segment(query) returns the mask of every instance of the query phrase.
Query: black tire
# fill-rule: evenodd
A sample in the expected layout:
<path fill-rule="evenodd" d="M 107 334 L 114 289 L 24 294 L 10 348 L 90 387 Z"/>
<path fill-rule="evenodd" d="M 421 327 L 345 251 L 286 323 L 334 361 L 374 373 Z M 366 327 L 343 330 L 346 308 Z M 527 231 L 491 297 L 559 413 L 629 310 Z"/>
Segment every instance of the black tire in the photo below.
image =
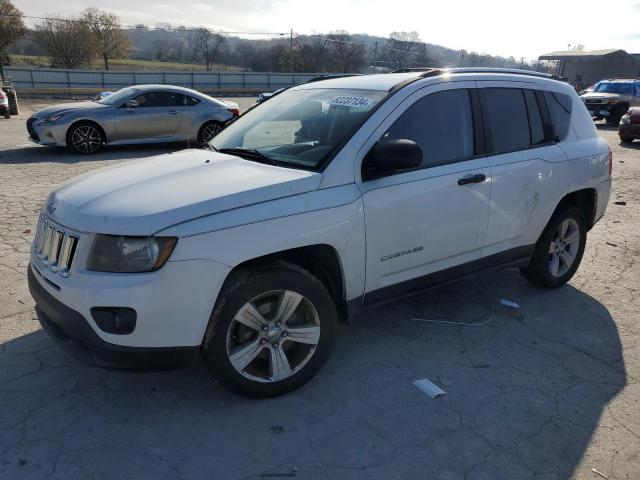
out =
<path fill-rule="evenodd" d="M 6 90 L 9 106 L 9 114 L 15 116 L 19 115 L 19 110 L 17 97 L 17 93 L 12 87 Z"/>
<path fill-rule="evenodd" d="M 620 139 L 622 143 L 632 143 L 634 139 L 634 137 L 626 136 L 620 136 Z"/>
<path fill-rule="evenodd" d="M 607 116 L 606 120 L 607 124 L 616 126 L 620 123 L 621 119 L 624 115 L 628 109 L 627 107 L 619 107 L 612 109 L 612 110 L 609 116 Z"/>
<path fill-rule="evenodd" d="M 3 115 L 5 119 L 10 119 L 11 115 L 10 116 L 10 112 L 7 108 L 5 111 L 4 109 Z"/>
<path fill-rule="evenodd" d="M 85 155 L 95 154 L 103 148 L 106 141 L 105 135 L 101 127 L 95 123 L 90 121 L 82 121 L 74 124 L 68 129 L 66 139 L 67 145 L 73 152 Z"/>
<path fill-rule="evenodd" d="M 256 398 L 266 398 L 283 394 L 301 386 L 313 378 L 326 361 L 333 346 L 337 321 L 336 307 L 331 296 L 324 285 L 314 275 L 294 264 L 282 260 L 239 270 L 232 273 L 225 283 L 211 316 L 202 347 L 202 352 L 213 375 L 225 388 L 239 395 Z M 272 335 L 275 325 L 270 326 L 268 334 L 258 329 L 252 330 L 234 319 L 239 317 L 240 311 L 250 303 L 254 306 L 259 304 L 250 302 L 262 296 L 277 295 L 276 291 L 290 291 L 303 296 L 304 300 L 299 302 L 288 318 L 300 318 L 301 306 L 311 304 L 317 314 L 315 318 L 320 328 L 319 339 L 315 347 L 281 338 L 272 343 L 259 336 Z M 235 342 L 241 335 L 238 326 L 251 336 L 247 341 L 234 347 L 236 352 L 253 342 L 262 342 L 254 348 L 260 351 L 241 372 L 232 364 L 229 344 Z M 269 378 L 269 370 L 273 373 L 272 361 L 275 350 L 271 345 L 280 346 L 285 353 L 287 367 L 291 367 L 293 372 L 280 381 Z M 259 366 L 265 366 L 265 381 L 247 377 L 253 374 L 259 375 Z M 290 360 L 299 352 L 298 358 L 304 358 L 297 367 Z M 272 317 L 268 309 L 262 318 L 276 320 L 278 316 Z M 310 348 L 308 352 L 293 349 L 298 348 Z M 250 367 L 257 370 L 248 373 Z"/>
<path fill-rule="evenodd" d="M 580 264 L 586 244 L 586 223 L 581 211 L 572 206 L 562 206 L 552 217 L 536 244 L 528 266 L 520 268 L 522 275 L 533 284 L 548 288 L 556 288 L 562 286 L 572 278 Z M 577 245 L 573 262 L 567 270 L 559 275 L 552 274 L 552 258 L 554 254 L 550 253 L 552 242 L 556 236 L 561 225 L 568 220 L 575 222 L 578 228 L 579 245 Z"/>
<path fill-rule="evenodd" d="M 214 121 L 208 121 L 202 125 L 198 133 L 197 142 L 202 145 L 212 140 L 218 133 L 224 129 L 224 126 L 220 122 Z"/>

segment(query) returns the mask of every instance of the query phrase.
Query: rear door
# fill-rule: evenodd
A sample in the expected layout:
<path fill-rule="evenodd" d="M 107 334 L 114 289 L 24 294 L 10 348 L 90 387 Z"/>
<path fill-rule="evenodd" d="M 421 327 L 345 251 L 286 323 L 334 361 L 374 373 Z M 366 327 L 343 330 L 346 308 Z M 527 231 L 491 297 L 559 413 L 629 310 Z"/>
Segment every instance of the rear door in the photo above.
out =
<path fill-rule="evenodd" d="M 563 132 L 554 130 L 545 98 L 546 93 L 533 84 L 517 82 L 479 82 L 478 85 L 483 108 L 487 151 L 493 174 L 491 211 L 483 257 L 501 253 L 505 260 L 527 255 L 547 222 L 546 209 L 541 207 L 553 193 L 556 180 L 553 176 L 555 162 L 566 158 L 556 143 L 556 136 L 565 133 L 569 125 L 565 123 Z"/>
<path fill-rule="evenodd" d="M 139 103 L 136 108 L 127 108 L 125 104 L 115 110 L 115 126 L 118 136 L 118 140 L 136 140 L 149 139 L 173 136 L 179 128 L 185 108 L 183 95 L 179 93 L 166 91 L 155 91 L 143 93 L 132 99 Z"/>
<path fill-rule="evenodd" d="M 422 165 L 415 170 L 396 172 L 368 180 L 365 173 L 359 187 L 362 191 L 366 226 L 366 303 L 407 290 L 422 288 L 422 283 L 429 281 L 427 275 L 479 259 L 484 242 L 490 207 L 491 185 L 491 172 L 488 160 L 481 152 L 482 133 L 477 130 L 479 109 L 474 82 L 456 82 L 428 87 L 407 98 L 377 129 L 372 140 L 407 139 L 415 141 L 422 148 L 424 159 Z"/>

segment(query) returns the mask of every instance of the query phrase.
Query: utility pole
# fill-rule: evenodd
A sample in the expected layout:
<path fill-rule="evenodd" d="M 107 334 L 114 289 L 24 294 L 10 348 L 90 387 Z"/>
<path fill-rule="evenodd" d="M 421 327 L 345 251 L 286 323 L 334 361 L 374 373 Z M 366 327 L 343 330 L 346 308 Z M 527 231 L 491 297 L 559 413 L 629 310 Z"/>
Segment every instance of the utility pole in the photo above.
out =
<path fill-rule="evenodd" d="M 373 72 L 371 73 L 375 73 L 376 72 L 377 62 L 377 57 L 378 43 L 376 40 L 374 49 L 374 53 L 373 66 L 372 64 Z"/>
<path fill-rule="evenodd" d="M 294 65 L 293 60 L 294 62 L 293 55 L 293 29 L 291 29 L 290 32 L 290 73 L 293 74 L 294 70 Z"/>
<path fill-rule="evenodd" d="M 460 63 L 459 61 L 459 66 L 462 67 L 463 60 L 464 56 L 464 50 L 461 51 Z"/>
<path fill-rule="evenodd" d="M 523 65 L 525 57 L 521 57 L 521 62 L 520 69 L 524 68 L 523 67 Z"/>

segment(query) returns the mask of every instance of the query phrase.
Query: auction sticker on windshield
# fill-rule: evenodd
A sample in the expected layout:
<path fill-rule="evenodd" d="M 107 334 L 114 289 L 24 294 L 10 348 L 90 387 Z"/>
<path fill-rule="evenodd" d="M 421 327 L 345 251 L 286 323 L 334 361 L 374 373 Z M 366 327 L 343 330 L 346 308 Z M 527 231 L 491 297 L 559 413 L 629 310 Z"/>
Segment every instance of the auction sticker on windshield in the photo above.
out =
<path fill-rule="evenodd" d="M 330 100 L 330 105 L 344 106 L 348 107 L 361 108 L 367 108 L 373 104 L 373 100 L 369 98 L 364 97 L 352 96 L 337 96 Z"/>

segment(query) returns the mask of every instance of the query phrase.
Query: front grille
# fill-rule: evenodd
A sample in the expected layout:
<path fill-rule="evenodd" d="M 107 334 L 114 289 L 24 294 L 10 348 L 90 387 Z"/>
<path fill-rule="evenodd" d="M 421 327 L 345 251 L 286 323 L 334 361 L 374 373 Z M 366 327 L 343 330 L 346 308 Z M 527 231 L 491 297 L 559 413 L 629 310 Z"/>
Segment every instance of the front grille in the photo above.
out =
<path fill-rule="evenodd" d="M 35 122 L 36 118 L 32 117 L 27 120 L 26 124 L 29 135 L 34 141 L 39 141 L 39 137 L 34 127 L 33 126 L 34 121 Z"/>
<path fill-rule="evenodd" d="M 50 220 L 41 215 L 39 219 L 34 242 L 34 251 L 44 267 L 64 277 L 68 276 L 71 268 L 78 242 L 78 237 L 71 234 L 54 223 Z"/>
<path fill-rule="evenodd" d="M 608 99 L 602 98 L 592 98 L 590 99 L 585 99 L 585 104 L 589 104 L 598 105 L 606 104 L 608 103 Z"/>

